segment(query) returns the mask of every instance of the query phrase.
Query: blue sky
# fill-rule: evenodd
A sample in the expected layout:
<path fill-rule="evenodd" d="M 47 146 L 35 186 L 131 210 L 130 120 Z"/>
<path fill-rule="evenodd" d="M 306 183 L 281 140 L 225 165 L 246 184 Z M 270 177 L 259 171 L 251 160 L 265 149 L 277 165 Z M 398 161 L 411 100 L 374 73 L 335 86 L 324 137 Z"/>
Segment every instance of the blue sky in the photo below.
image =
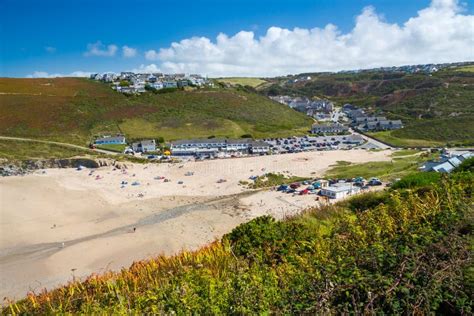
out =
<path fill-rule="evenodd" d="M 430 7 L 431 0 L 319 0 L 305 1 L 301 0 L 283 1 L 279 0 L 203 1 L 166 1 L 138 0 L 134 1 L 60 0 L 0 0 L 1 52 L 0 76 L 24 77 L 38 71 L 50 74 L 67 74 L 77 71 L 90 72 L 120 71 L 147 67 L 150 63 L 160 70 L 204 71 L 212 75 L 257 75 L 274 74 L 270 69 L 251 70 L 252 65 L 244 60 L 239 64 L 225 60 L 234 59 L 228 48 L 216 44 L 216 36 L 224 32 L 229 38 L 241 31 L 252 31 L 255 40 L 259 43 L 259 38 L 266 36 L 269 28 L 273 26 L 291 31 L 295 28 L 307 29 L 324 28 L 329 24 L 336 25 L 338 35 L 351 34 L 356 26 L 356 21 L 366 7 L 371 6 L 375 9 L 373 14 L 386 25 L 403 25 L 410 17 L 416 17 L 419 11 Z M 157 53 L 162 49 L 170 48 L 171 43 L 194 37 L 206 37 L 211 43 L 192 43 L 191 47 L 180 46 L 172 55 L 146 55 L 155 57 L 145 59 L 145 52 L 152 50 Z M 470 18 L 473 12 L 472 3 L 458 2 L 455 14 Z M 328 66 L 308 60 L 308 71 L 315 70 L 336 69 L 337 60 L 329 60 Z M 297 71 L 304 70 L 304 65 L 296 65 L 292 68 L 283 67 L 275 60 L 273 72 Z M 213 54 L 223 57 L 218 65 L 207 59 L 200 59 L 195 56 Z M 248 61 L 255 56 L 265 56 L 263 49 L 254 47 L 247 57 Z M 376 58 L 368 61 L 358 61 L 354 66 L 370 66 L 382 62 Z M 463 19 L 460 23 L 465 23 L 466 28 L 473 27 L 471 19 Z M 123 45 L 133 49 L 126 58 L 123 53 Z M 231 43 L 241 46 L 251 42 L 237 40 Z M 295 42 L 293 47 L 299 50 L 304 43 Z M 434 0 L 438 2 L 447 2 L 457 4 L 455 0 Z M 310 38 L 317 42 L 321 34 Z M 98 49 L 94 52 L 86 52 L 93 47 Z M 473 43 L 466 39 L 465 46 Z M 405 56 L 401 63 L 409 60 Z M 366 17 L 370 21 L 370 11 Z M 460 57 L 469 59 L 469 55 Z M 348 68 L 352 64 L 343 64 Z M 244 51 L 246 46 L 239 48 Z"/>

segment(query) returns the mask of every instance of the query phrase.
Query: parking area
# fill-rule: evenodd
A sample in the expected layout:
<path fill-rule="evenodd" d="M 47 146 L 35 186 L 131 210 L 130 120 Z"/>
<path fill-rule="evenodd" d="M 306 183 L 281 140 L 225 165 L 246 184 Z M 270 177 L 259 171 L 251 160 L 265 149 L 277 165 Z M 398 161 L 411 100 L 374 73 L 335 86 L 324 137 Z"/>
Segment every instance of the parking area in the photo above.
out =
<path fill-rule="evenodd" d="M 348 135 L 318 136 L 310 136 L 279 138 L 268 138 L 262 140 L 270 145 L 270 147 L 273 153 L 291 153 L 307 151 L 324 150 L 347 149 L 351 149 L 361 145 L 366 142 L 360 135 L 352 134 Z"/>

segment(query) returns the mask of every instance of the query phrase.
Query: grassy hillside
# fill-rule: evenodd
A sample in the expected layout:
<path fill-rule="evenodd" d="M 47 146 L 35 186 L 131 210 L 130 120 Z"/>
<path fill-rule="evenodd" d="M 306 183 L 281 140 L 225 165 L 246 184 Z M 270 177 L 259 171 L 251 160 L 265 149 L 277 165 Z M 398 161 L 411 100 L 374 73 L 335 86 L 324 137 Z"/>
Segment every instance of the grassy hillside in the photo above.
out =
<path fill-rule="evenodd" d="M 299 216 L 278 222 L 267 216 L 258 218 L 235 229 L 221 241 L 195 252 L 186 252 L 174 257 L 159 257 L 149 261 L 136 262 L 128 269 L 99 276 L 93 275 L 83 282 L 76 281 L 53 291 L 30 295 L 23 300 L 5 306 L 2 314 L 210 314 L 448 314 L 473 314 L 472 227 L 473 223 L 472 192 L 474 181 L 472 173 L 467 172 L 445 177 L 427 177 L 425 173 L 401 182 L 397 190 L 361 195 L 337 205 L 311 210 Z"/>
<path fill-rule="evenodd" d="M 95 134 L 124 132 L 128 138 L 159 137 L 169 140 L 192 137 L 207 137 L 212 136 L 239 137 L 245 134 L 250 134 L 255 137 L 301 134 L 310 128 L 311 120 L 299 113 L 257 94 L 235 89 L 206 89 L 158 94 L 148 93 L 138 96 L 127 96 L 114 92 L 108 85 L 84 79 L 73 78 L 39 79 L 14 79 L 0 78 L 0 135 L 38 138 L 71 142 L 83 145 Z"/>
<path fill-rule="evenodd" d="M 312 74 L 312 80 L 294 83 L 285 78 L 274 79 L 271 85 L 262 90 L 265 94 L 274 95 L 282 94 L 329 98 L 339 105 L 350 103 L 366 108 L 369 112 L 382 113 L 392 119 L 402 119 L 406 128 L 391 132 L 390 135 L 380 134 L 381 138 L 398 145 L 429 145 L 433 142 L 441 145 L 450 144 L 474 145 L 474 74 L 471 70 L 472 66 L 461 68 L 443 70 L 432 75 L 373 72 L 368 72 L 356 74 Z M 389 139 L 382 136 L 390 136 Z"/>
<path fill-rule="evenodd" d="M 10 161 L 18 160 L 37 159 L 60 158 L 69 158 L 77 156 L 98 156 L 98 154 L 90 150 L 83 150 L 59 145 L 25 141 L 8 140 L 0 139 L 0 159 L 6 159 Z"/>
<path fill-rule="evenodd" d="M 267 82 L 267 81 L 264 80 L 259 78 L 243 77 L 230 77 L 228 78 L 221 78 L 217 79 L 218 82 L 227 83 L 233 85 L 249 86 L 255 88 Z"/>

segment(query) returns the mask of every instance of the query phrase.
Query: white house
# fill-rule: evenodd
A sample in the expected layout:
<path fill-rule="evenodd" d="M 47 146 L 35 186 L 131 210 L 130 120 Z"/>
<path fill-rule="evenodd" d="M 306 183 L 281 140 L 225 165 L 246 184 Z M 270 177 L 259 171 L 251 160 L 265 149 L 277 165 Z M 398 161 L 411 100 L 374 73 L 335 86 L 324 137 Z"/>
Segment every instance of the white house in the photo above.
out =
<path fill-rule="evenodd" d="M 138 142 L 132 143 L 132 148 L 134 152 L 140 152 L 144 153 L 148 152 L 152 152 L 156 151 L 156 142 L 153 138 L 152 140 L 143 140 Z"/>

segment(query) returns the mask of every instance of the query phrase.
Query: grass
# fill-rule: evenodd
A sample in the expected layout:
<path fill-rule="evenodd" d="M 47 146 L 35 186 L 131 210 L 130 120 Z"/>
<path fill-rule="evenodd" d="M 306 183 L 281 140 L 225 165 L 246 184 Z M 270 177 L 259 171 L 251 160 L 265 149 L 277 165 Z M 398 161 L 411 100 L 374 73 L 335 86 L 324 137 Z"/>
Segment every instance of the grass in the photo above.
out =
<path fill-rule="evenodd" d="M 293 176 L 289 176 L 279 173 L 268 173 L 262 176 L 258 176 L 254 181 L 254 182 L 249 184 L 249 187 L 253 189 L 273 187 L 279 185 L 284 184 L 288 184 L 305 180 L 309 179 L 308 178 Z"/>
<path fill-rule="evenodd" d="M 6 302 L 0 314 L 178 314 L 246 314 L 341 314 L 471 314 L 474 306 L 470 296 L 470 289 L 464 278 L 473 264 L 468 251 L 472 245 L 472 212 L 471 203 L 472 173 L 456 178 L 443 177 L 441 182 L 419 190 L 402 190 L 357 196 L 355 200 L 314 209 L 283 221 L 276 221 L 268 216 L 260 217 L 239 226 L 221 240 L 194 252 L 184 252 L 172 257 L 159 256 L 150 260 L 136 262 L 129 268 L 116 273 L 110 272 L 100 275 L 92 275 L 85 280 L 76 280 L 55 290 L 32 293 L 18 302 Z"/>
<path fill-rule="evenodd" d="M 470 66 L 459 67 L 455 69 L 455 71 L 466 72 L 474 72 L 474 65 L 468 65 Z"/>
<path fill-rule="evenodd" d="M 221 78 L 217 79 L 218 82 L 227 83 L 232 84 L 230 85 L 235 85 L 250 86 L 255 88 L 265 83 L 267 83 L 268 82 L 264 80 L 259 78 L 241 77 L 234 77 L 230 78 Z"/>
<path fill-rule="evenodd" d="M 87 151 L 59 145 L 26 141 L 6 140 L 0 140 L 0 158 L 14 161 L 15 160 L 40 159 L 59 158 L 70 158 L 75 156 L 98 155 L 92 151 Z"/>
<path fill-rule="evenodd" d="M 392 157 L 408 156 L 418 154 L 423 152 L 418 150 L 412 149 L 406 149 L 404 150 L 399 150 L 392 153 Z"/>
<path fill-rule="evenodd" d="M 185 138 L 217 136 L 239 137 L 245 134 L 250 134 L 254 137 L 288 136 L 305 134 L 311 127 L 311 120 L 304 115 L 255 93 L 232 88 L 198 89 L 190 91 L 176 91 L 163 94 L 146 93 L 139 96 L 126 96 L 112 90 L 108 85 L 80 78 L 22 79 L 0 78 L 0 106 L 0 135 L 17 136 L 68 142 L 83 145 L 88 144 L 94 135 L 124 133 L 128 139 L 164 137 L 166 141 Z"/>
<path fill-rule="evenodd" d="M 99 145 L 96 145 L 97 148 L 120 153 L 123 153 L 125 149 L 128 146 L 125 144 L 103 144 Z"/>
<path fill-rule="evenodd" d="M 439 141 L 420 139 L 401 138 L 393 135 L 393 131 L 383 131 L 377 132 L 366 133 L 370 136 L 396 147 L 437 147 L 442 146 L 446 144 L 445 142 Z"/>
<path fill-rule="evenodd" d="M 359 164 L 354 164 L 344 161 L 343 162 L 339 161 L 332 168 L 328 170 L 325 176 L 331 178 L 348 178 L 363 177 L 367 179 L 373 177 L 377 177 L 386 181 L 392 181 L 397 178 L 401 178 L 411 173 L 416 172 L 422 162 L 428 160 L 433 156 L 430 155 L 424 155 L 423 157 L 419 156 L 409 157 L 395 157 L 390 161 L 371 162 Z"/>
<path fill-rule="evenodd" d="M 230 120 L 220 119 L 202 119 L 190 118 L 181 120 L 176 118 L 171 126 L 164 124 L 160 124 L 154 123 L 142 118 L 135 118 L 133 119 L 128 119 L 119 124 L 121 130 L 127 135 L 134 135 L 135 138 L 152 138 L 159 135 L 168 141 L 189 138 L 206 138 L 210 136 L 220 137 L 239 138 L 246 133 L 246 130 L 237 123 Z M 209 134 L 211 130 L 213 134 Z"/>

